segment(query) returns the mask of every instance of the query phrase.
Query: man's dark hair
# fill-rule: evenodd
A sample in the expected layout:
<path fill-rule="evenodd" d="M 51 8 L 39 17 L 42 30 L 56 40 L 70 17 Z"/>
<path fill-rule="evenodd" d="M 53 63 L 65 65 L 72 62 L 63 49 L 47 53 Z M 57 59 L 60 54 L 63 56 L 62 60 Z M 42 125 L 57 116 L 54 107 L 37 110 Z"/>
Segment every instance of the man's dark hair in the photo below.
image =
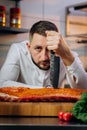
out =
<path fill-rule="evenodd" d="M 34 34 L 35 33 L 37 33 L 43 36 L 46 36 L 46 33 L 45 33 L 47 30 L 54 31 L 58 32 L 58 29 L 54 23 L 47 21 L 40 21 L 36 23 L 31 27 L 29 35 L 30 41 L 31 41 Z"/>

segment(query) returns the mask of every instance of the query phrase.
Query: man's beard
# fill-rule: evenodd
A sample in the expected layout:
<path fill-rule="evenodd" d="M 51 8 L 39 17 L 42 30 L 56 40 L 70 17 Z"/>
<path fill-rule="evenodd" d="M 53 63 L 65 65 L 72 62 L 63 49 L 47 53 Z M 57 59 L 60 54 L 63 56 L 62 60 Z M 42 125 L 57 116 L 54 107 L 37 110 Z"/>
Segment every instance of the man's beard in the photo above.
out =
<path fill-rule="evenodd" d="M 39 69 L 44 70 L 49 70 L 50 66 L 50 64 L 49 66 L 45 68 L 46 67 L 42 67 L 35 63 L 35 62 L 31 56 L 33 62 Z M 49 64 L 49 60 L 46 60 L 41 62 L 45 63 L 48 63 Z"/>

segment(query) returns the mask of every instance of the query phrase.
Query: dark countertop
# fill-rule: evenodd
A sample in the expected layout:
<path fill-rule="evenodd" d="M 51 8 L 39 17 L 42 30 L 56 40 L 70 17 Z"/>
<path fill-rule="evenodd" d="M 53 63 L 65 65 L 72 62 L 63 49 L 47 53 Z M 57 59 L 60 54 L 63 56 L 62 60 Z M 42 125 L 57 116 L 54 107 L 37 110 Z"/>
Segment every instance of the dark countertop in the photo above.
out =
<path fill-rule="evenodd" d="M 30 129 L 47 130 L 45 129 L 49 130 L 48 129 L 52 130 L 56 129 L 67 130 L 87 130 L 87 124 L 81 123 L 83 122 L 76 121 L 72 122 L 74 121 L 66 122 L 58 120 L 58 118 L 56 117 L 0 117 L 0 130 L 7 130 L 9 129 L 14 130 L 19 128 L 23 130 Z"/>

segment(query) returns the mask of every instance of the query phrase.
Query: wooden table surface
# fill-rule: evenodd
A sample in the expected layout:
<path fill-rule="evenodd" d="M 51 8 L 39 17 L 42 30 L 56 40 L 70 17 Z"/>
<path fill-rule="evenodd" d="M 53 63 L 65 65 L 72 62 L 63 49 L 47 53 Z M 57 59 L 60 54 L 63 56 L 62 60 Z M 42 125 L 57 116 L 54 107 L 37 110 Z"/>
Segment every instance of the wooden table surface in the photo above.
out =
<path fill-rule="evenodd" d="M 73 102 L 0 102 L 0 115 L 15 116 L 58 116 L 58 112 L 61 111 L 67 111 L 71 110 L 74 104 Z"/>

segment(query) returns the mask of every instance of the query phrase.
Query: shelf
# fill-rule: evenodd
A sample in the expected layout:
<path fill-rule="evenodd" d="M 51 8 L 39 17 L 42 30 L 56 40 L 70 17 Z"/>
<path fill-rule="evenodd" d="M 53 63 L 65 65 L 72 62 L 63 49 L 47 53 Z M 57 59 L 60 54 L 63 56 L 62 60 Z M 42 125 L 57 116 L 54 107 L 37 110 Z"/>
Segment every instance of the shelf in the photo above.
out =
<path fill-rule="evenodd" d="M 0 34 L 3 34 L 1 35 L 6 34 L 14 34 L 25 33 L 29 33 L 29 29 L 21 28 L 12 27 L 8 27 L 4 26 L 5 27 L 1 26 L 0 27 Z M 15 1 L 16 4 L 14 5 L 17 7 L 19 7 L 19 2 L 22 0 L 12 0 L 10 1 Z"/>
<path fill-rule="evenodd" d="M 29 29 L 19 28 L 6 27 L 4 27 L 0 26 L 0 34 L 13 34 L 24 33 L 28 33 L 29 31 Z"/>
<path fill-rule="evenodd" d="M 78 4 L 72 5 L 70 5 L 66 7 L 66 36 L 71 36 L 80 37 L 87 38 L 87 19 L 86 21 L 87 17 L 87 2 L 83 2 Z"/>

